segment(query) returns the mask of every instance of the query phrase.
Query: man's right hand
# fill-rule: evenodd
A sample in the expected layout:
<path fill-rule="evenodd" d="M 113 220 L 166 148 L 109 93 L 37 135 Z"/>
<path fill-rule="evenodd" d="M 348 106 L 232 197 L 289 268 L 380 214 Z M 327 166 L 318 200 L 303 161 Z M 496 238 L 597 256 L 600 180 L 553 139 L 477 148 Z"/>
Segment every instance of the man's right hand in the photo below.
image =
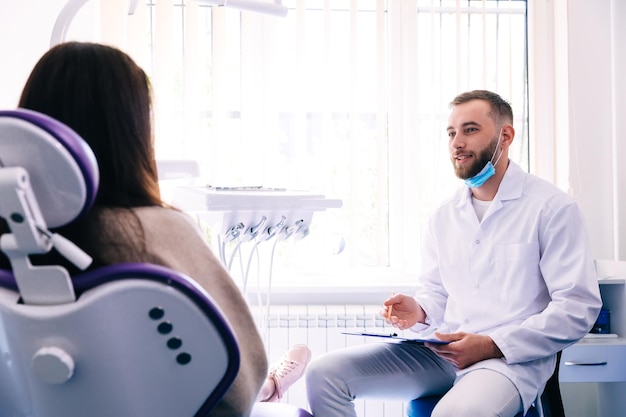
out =
<path fill-rule="evenodd" d="M 394 294 L 383 302 L 383 307 L 380 312 L 380 315 L 385 318 L 387 323 L 401 330 L 404 330 L 412 327 L 418 323 L 424 323 L 426 316 L 425 312 L 417 302 L 414 297 L 403 294 Z"/>

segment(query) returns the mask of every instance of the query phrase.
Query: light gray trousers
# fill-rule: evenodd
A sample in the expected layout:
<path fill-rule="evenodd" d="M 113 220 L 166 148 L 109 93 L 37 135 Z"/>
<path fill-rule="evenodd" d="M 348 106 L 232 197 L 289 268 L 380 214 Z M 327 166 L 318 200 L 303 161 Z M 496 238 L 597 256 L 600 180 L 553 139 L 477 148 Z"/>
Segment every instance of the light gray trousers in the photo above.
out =
<path fill-rule="evenodd" d="M 447 392 L 433 412 L 432 417 L 512 417 L 522 409 L 521 399 L 516 388 L 508 378 L 497 372 L 485 369 L 470 372 L 455 382 L 456 372 L 454 367 L 437 356 L 429 349 L 418 344 L 392 343 L 367 343 L 333 351 L 315 359 L 309 364 L 306 375 L 306 385 L 309 404 L 314 417 L 357 417 L 353 400 L 367 398 L 394 399 L 408 402 L 415 398 Z"/>

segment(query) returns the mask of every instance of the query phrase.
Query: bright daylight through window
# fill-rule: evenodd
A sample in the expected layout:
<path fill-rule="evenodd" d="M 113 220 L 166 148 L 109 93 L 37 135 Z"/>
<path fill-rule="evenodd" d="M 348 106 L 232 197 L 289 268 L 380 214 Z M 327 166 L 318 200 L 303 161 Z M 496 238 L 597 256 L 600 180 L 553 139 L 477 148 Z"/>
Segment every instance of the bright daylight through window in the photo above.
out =
<path fill-rule="evenodd" d="M 207 7 L 194 0 L 153 0 L 139 7 L 136 16 L 128 17 L 129 52 L 150 74 L 154 86 L 157 158 L 191 158 L 200 161 L 203 186 L 259 186 L 309 191 L 342 200 L 344 207 L 315 213 L 309 236 L 297 242 L 289 241 L 276 245 L 273 267 L 273 285 L 360 285 L 385 282 L 410 284 L 418 271 L 422 229 L 430 212 L 458 186 L 448 156 L 445 130 L 451 98 L 469 89 L 492 89 L 508 99 L 514 107 L 516 135 L 511 157 L 528 168 L 526 1 L 516 0 L 282 0 L 289 10 L 285 19 L 222 7 Z M 271 246 L 258 245 L 259 256 L 253 255 L 253 269 L 268 271 L 267 253 Z"/>

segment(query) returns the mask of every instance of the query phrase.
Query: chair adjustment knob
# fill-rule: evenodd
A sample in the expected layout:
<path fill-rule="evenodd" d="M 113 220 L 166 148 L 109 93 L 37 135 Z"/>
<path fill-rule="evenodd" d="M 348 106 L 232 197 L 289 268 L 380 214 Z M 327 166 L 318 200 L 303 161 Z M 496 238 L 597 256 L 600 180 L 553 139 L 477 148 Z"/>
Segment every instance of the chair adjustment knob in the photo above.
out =
<path fill-rule="evenodd" d="M 75 365 L 73 358 L 64 350 L 58 347 L 52 346 L 40 348 L 34 355 L 32 359 L 31 366 L 36 376 L 43 382 L 49 384 L 62 384 L 69 380 L 72 376 L 74 371 Z"/>

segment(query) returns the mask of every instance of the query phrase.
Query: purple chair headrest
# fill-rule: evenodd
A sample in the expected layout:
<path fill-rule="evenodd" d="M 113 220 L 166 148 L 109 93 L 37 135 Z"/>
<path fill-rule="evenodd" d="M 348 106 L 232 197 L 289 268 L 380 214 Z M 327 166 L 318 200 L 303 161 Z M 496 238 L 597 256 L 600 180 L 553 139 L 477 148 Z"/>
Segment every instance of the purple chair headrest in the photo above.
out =
<path fill-rule="evenodd" d="M 32 187 L 48 227 L 53 228 L 62 226 L 79 217 L 89 210 L 95 199 L 99 180 L 99 173 L 96 159 L 91 149 L 77 133 L 62 123 L 44 114 L 25 109 L 0 111 L 0 157 L 4 167 L 21 167 L 28 171 Z"/>

